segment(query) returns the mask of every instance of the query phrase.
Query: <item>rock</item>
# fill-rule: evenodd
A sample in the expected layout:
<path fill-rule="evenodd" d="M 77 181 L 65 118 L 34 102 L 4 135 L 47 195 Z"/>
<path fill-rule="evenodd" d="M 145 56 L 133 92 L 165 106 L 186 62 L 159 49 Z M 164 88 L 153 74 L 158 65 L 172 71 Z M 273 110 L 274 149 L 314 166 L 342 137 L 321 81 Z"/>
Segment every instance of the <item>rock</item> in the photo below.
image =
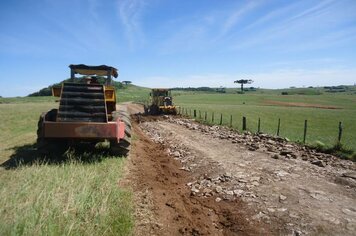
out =
<path fill-rule="evenodd" d="M 189 167 L 182 167 L 178 169 L 183 170 L 190 172 L 191 171 Z"/>
<path fill-rule="evenodd" d="M 182 156 L 181 155 L 180 152 L 176 151 L 174 153 L 173 151 L 173 156 L 178 157 Z"/>
<path fill-rule="evenodd" d="M 253 216 L 252 217 L 253 220 L 265 219 L 269 219 L 269 216 L 263 213 L 264 212 L 259 212 L 259 213 Z"/>
<path fill-rule="evenodd" d="M 275 209 L 273 208 L 267 208 L 268 211 L 272 213 L 276 212 L 275 211 Z"/>
<path fill-rule="evenodd" d="M 290 212 L 289 217 L 297 219 L 298 218 L 299 218 L 297 214 L 295 213 L 291 213 Z"/>
<path fill-rule="evenodd" d="M 282 201 L 286 200 L 287 198 L 287 197 L 281 194 L 279 197 L 279 200 Z"/>
<path fill-rule="evenodd" d="M 281 157 L 277 154 L 275 154 L 271 156 L 273 159 L 279 159 Z"/>
<path fill-rule="evenodd" d="M 235 189 L 237 190 L 233 190 L 233 193 L 237 196 L 242 196 L 244 192 L 244 191 L 240 189 Z"/>
<path fill-rule="evenodd" d="M 217 193 L 221 193 L 223 190 L 224 189 L 220 186 L 217 186 L 215 189 L 215 190 Z"/>
<path fill-rule="evenodd" d="M 250 151 L 255 151 L 260 147 L 256 146 L 251 146 L 247 149 Z"/>
<path fill-rule="evenodd" d="M 287 208 L 278 208 L 277 211 L 280 212 L 284 212 L 288 210 Z"/>
<path fill-rule="evenodd" d="M 207 193 L 211 193 L 212 191 L 212 190 L 208 188 L 204 188 L 202 192 L 205 194 Z"/>
<path fill-rule="evenodd" d="M 275 145 L 276 143 L 276 142 L 272 140 L 268 140 L 267 143 L 268 144 Z"/>
<path fill-rule="evenodd" d="M 232 191 L 226 191 L 226 194 L 229 195 L 234 195 L 234 192 Z"/>
<path fill-rule="evenodd" d="M 356 172 L 345 172 L 347 173 L 343 173 L 342 176 L 342 177 L 346 177 L 351 178 L 356 180 Z"/>
<path fill-rule="evenodd" d="M 310 194 L 311 197 L 317 200 L 322 201 L 330 201 L 330 199 L 328 198 L 326 193 L 322 191 L 312 191 Z"/>
<path fill-rule="evenodd" d="M 223 176 L 227 178 L 231 178 L 232 176 L 233 175 L 229 172 L 226 172 Z"/>
<path fill-rule="evenodd" d="M 279 177 L 283 177 L 289 175 L 289 173 L 283 170 L 278 171 L 274 172 L 275 175 Z"/>
<path fill-rule="evenodd" d="M 200 190 L 194 187 L 190 189 L 192 190 L 191 191 L 195 193 L 199 193 L 200 191 Z"/>
<path fill-rule="evenodd" d="M 293 159 L 297 159 L 297 155 L 295 153 L 291 153 L 290 155 Z"/>
<path fill-rule="evenodd" d="M 324 162 L 320 160 L 314 160 L 310 162 L 312 163 L 310 164 L 316 165 L 320 167 L 325 167 L 326 166 Z"/>
<path fill-rule="evenodd" d="M 260 181 L 260 177 L 256 176 L 255 177 L 251 177 L 251 179 L 249 180 L 254 181 Z"/>
<path fill-rule="evenodd" d="M 237 182 L 245 183 L 249 182 L 245 179 L 241 178 L 237 180 L 239 181 Z"/>
<path fill-rule="evenodd" d="M 347 209 L 349 208 L 345 208 L 341 210 L 343 211 L 342 212 L 345 214 L 349 216 L 356 217 L 356 209 L 351 209 L 353 208 Z"/>
<path fill-rule="evenodd" d="M 280 155 L 287 156 L 285 155 L 289 154 L 293 153 L 293 151 L 286 149 L 282 149 L 284 150 L 280 151 Z"/>
<path fill-rule="evenodd" d="M 218 196 L 215 200 L 216 202 L 220 202 L 222 199 L 219 197 Z"/>

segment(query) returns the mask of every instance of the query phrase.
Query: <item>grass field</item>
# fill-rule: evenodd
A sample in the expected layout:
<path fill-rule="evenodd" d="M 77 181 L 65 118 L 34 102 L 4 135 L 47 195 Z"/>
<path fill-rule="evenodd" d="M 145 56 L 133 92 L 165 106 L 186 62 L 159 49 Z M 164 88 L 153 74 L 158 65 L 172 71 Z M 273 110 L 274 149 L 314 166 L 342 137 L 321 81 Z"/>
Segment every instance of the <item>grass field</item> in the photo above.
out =
<path fill-rule="evenodd" d="M 118 102 L 125 102 L 129 101 L 138 102 L 144 102 L 149 98 L 149 94 L 151 90 L 149 88 L 141 87 L 133 85 L 128 85 L 123 89 L 121 89 L 117 91 L 117 98 Z"/>
<path fill-rule="evenodd" d="M 81 151 L 70 150 L 63 154 L 62 161 L 44 161 L 37 153 L 35 146 L 37 123 L 40 114 L 58 105 L 53 97 L 26 97 L 22 98 L 0 98 L 0 163 L 4 163 L 0 169 L 0 218 L 0 235 L 127 235 L 131 233 L 134 222 L 131 191 L 119 188 L 117 182 L 122 176 L 125 159 L 111 156 L 100 150 Z M 343 126 L 342 144 L 356 151 L 356 97 L 355 93 L 320 94 L 312 91 L 306 95 L 292 95 L 282 96 L 279 90 L 261 90 L 261 91 L 243 94 L 229 92 L 225 94 L 196 92 L 174 91 L 174 102 L 186 109 L 201 111 L 202 117 L 207 111 L 209 121 L 214 111 L 216 125 L 220 120 L 220 114 L 223 114 L 223 124 L 228 125 L 232 114 L 234 128 L 241 129 L 242 116 L 247 116 L 247 128 L 253 132 L 257 131 L 257 120 L 261 118 L 261 131 L 276 135 L 278 118 L 281 118 L 280 136 L 287 137 L 294 141 L 301 141 L 303 136 L 304 119 L 308 119 L 307 143 L 312 144 L 318 140 L 329 146 L 336 144 L 338 132 L 338 122 L 342 120 Z M 150 89 L 131 85 L 118 91 L 118 102 L 132 101 L 142 102 L 147 100 Z"/>
<path fill-rule="evenodd" d="M 256 132 L 259 117 L 261 120 L 261 131 L 267 133 L 276 134 L 277 130 L 278 119 L 281 119 L 280 136 L 287 137 L 295 142 L 303 140 L 304 120 L 308 120 L 307 138 L 306 139 L 307 143 L 312 144 L 319 140 L 328 146 L 332 146 L 336 143 L 338 135 L 338 124 L 340 120 L 343 125 L 343 131 L 342 142 L 346 147 L 356 150 L 356 95 L 344 94 L 300 95 L 291 95 L 283 96 L 275 92 L 268 91 L 263 93 L 259 92 L 242 94 L 234 94 L 228 93 L 224 94 L 212 93 L 208 94 L 204 93 L 185 93 L 177 92 L 174 99 L 175 103 L 189 110 L 197 109 L 201 111 L 203 117 L 204 112 L 208 112 L 208 119 L 211 123 L 213 111 L 215 118 L 215 123 L 220 123 L 220 114 L 223 114 L 223 124 L 230 124 L 230 114 L 233 119 L 232 126 L 241 130 L 243 116 L 247 117 L 247 128 L 251 131 Z"/>
<path fill-rule="evenodd" d="M 130 191 L 118 187 L 118 181 L 122 176 L 125 159 L 109 156 L 104 152 L 99 150 L 92 152 L 70 150 L 64 154 L 64 161 L 43 163 L 43 159 L 38 154 L 34 146 L 36 135 L 37 123 L 39 116 L 42 112 L 59 105 L 50 97 L 36 97 L 30 98 L 0 99 L 0 128 L 1 132 L 0 139 L 0 163 L 10 159 L 0 169 L 0 219 L 0 235 L 130 235 L 133 225 L 133 209 Z M 21 161 L 25 164 L 17 164 Z"/>

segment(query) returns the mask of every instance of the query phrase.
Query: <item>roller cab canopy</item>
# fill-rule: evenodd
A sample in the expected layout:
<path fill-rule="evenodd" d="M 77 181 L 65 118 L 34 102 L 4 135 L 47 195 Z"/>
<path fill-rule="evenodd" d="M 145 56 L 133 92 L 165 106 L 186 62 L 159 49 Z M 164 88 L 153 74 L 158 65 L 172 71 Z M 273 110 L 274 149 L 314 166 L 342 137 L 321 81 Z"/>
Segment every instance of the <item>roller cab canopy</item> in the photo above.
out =
<path fill-rule="evenodd" d="M 116 68 L 104 65 L 96 66 L 90 66 L 82 64 L 74 65 L 72 64 L 69 66 L 71 70 L 71 76 L 73 79 L 75 74 L 87 75 L 108 76 L 109 79 L 111 79 L 110 77 L 112 76 L 116 78 L 118 77 L 118 71 Z"/>

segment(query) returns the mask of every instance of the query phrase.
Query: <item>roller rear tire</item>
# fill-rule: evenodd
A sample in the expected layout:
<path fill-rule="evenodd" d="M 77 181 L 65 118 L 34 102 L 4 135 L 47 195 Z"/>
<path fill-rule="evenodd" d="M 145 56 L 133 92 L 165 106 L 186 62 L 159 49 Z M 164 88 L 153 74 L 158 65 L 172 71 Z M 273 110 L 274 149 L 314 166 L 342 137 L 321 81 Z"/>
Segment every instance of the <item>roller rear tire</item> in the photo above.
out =
<path fill-rule="evenodd" d="M 110 143 L 110 150 L 113 155 L 116 155 L 127 156 L 130 150 L 131 142 L 131 126 L 130 117 L 128 113 L 124 111 L 116 111 L 112 113 L 113 121 L 117 121 L 117 119 L 119 119 L 125 123 L 125 134 L 124 138 L 119 140 L 119 142 L 115 141 L 117 140 L 112 140 Z"/>

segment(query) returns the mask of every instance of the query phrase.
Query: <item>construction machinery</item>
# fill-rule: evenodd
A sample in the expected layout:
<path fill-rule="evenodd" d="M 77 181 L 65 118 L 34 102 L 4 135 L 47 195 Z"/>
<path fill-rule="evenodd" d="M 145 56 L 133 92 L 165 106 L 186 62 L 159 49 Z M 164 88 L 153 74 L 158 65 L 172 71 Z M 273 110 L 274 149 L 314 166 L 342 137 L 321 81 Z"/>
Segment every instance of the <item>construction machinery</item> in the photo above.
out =
<path fill-rule="evenodd" d="M 151 90 L 149 105 L 145 106 L 145 113 L 148 114 L 154 115 L 165 114 L 171 114 L 176 115 L 177 113 L 177 106 L 174 105 L 172 100 L 171 91 L 168 89 L 160 88 L 156 88 Z"/>
<path fill-rule="evenodd" d="M 61 141 L 70 142 L 84 142 L 95 143 L 105 141 L 110 141 L 110 151 L 115 155 L 128 153 L 130 147 L 131 133 L 131 128 L 130 117 L 125 111 L 116 109 L 116 92 L 113 83 L 112 77 L 117 78 L 118 72 L 116 68 L 104 65 L 98 66 L 89 66 L 81 64 L 79 65 L 70 65 L 71 76 L 68 82 L 63 82 L 60 87 L 53 87 L 52 92 L 53 96 L 59 97 L 59 108 L 53 109 L 41 115 L 38 123 L 37 138 L 37 146 L 40 151 L 48 151 L 49 147 L 55 145 Z M 82 77 L 75 78 L 76 74 L 82 75 Z"/>

